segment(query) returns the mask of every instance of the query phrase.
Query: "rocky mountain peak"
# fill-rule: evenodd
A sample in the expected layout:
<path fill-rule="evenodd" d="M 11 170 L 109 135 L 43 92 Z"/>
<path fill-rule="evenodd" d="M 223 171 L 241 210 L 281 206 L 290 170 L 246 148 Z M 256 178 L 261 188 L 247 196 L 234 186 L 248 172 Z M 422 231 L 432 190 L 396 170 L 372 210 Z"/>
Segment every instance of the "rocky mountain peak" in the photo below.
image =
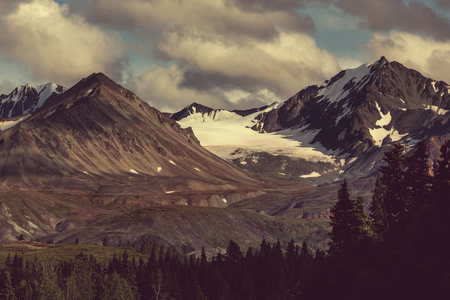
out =
<path fill-rule="evenodd" d="M 246 126 L 262 134 L 271 133 L 311 146 L 323 153 L 339 158 L 339 168 L 346 167 L 346 176 L 360 176 L 377 167 L 385 152 L 394 143 L 408 144 L 411 148 L 417 141 L 434 136 L 450 136 L 448 124 L 450 107 L 450 87 L 447 83 L 427 78 L 417 71 L 408 68 L 397 62 L 389 62 L 384 56 L 376 61 L 351 69 L 343 70 L 321 84 L 306 87 L 282 103 L 260 111 Z M 250 162 L 259 160 L 251 159 L 245 162 L 245 168 L 250 168 Z M 316 168 L 314 172 L 324 173 L 324 169 Z M 195 129 L 195 122 L 186 122 Z M 255 169 L 261 171 L 260 167 L 255 162 Z M 278 172 L 285 174 L 285 166 Z M 254 149 L 249 149 L 247 153 L 254 153 Z"/>
<path fill-rule="evenodd" d="M 21 86 L 15 88 L 12 92 L 7 95 L 0 95 L 0 118 L 9 118 L 31 113 L 43 106 L 47 100 L 59 94 L 63 93 L 66 89 L 63 87 L 54 83 L 49 83 L 41 85 L 34 85 L 28 84 Z"/>

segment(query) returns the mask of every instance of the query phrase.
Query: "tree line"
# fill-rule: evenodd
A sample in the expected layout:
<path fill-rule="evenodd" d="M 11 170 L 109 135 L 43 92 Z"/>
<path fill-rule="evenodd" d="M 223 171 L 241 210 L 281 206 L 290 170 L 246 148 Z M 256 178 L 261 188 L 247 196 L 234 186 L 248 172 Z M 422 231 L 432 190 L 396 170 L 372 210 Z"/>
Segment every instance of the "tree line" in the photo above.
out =
<path fill-rule="evenodd" d="M 130 257 L 127 251 L 104 263 L 82 253 L 67 261 L 40 260 L 26 261 L 19 255 L 9 256 L 0 270 L 0 299 L 198 299 L 234 299 L 238 300 L 281 299 L 446 299 L 450 292 L 450 203 L 449 199 L 450 145 L 449 141 L 441 149 L 441 155 L 430 175 L 426 145 L 421 142 L 414 154 L 406 158 L 403 146 L 397 144 L 384 158 L 385 163 L 379 172 L 369 210 L 365 209 L 364 198 L 351 199 L 346 180 L 341 186 L 337 196 L 338 200 L 332 209 L 330 242 L 328 252 L 318 250 L 313 254 L 304 241 L 301 246 L 291 240 L 284 248 L 279 241 L 270 242 L 263 239 L 258 248 L 249 248 L 244 254 L 237 243 L 230 241 L 225 253 L 219 253 L 208 260 L 203 248 L 200 256 L 183 254 L 154 242 L 143 240 L 139 250 L 147 259 Z"/>
<path fill-rule="evenodd" d="M 379 170 L 368 214 L 364 207 L 364 199 L 359 196 L 356 200 L 350 199 L 347 182 L 344 182 L 338 192 L 338 200 L 332 209 L 330 243 L 328 254 L 322 265 L 311 272 L 303 286 L 301 299 L 331 299 L 337 295 L 343 299 L 447 299 L 450 293 L 450 140 L 442 146 L 439 159 L 430 166 L 425 142 L 419 142 L 417 149 L 409 156 L 405 156 L 404 145 L 396 144 L 391 152 L 385 153 L 384 164 Z"/>

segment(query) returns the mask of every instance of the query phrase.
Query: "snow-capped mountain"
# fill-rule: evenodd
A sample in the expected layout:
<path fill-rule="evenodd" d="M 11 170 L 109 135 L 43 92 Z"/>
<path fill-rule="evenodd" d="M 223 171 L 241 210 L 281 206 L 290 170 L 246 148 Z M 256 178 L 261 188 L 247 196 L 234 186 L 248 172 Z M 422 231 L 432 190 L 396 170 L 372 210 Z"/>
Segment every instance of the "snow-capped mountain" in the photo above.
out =
<path fill-rule="evenodd" d="M 237 116 L 245 117 L 252 114 L 266 110 L 269 106 L 264 106 L 259 108 L 255 108 L 246 110 L 234 110 L 230 111 L 225 109 L 213 109 L 197 103 L 193 103 L 180 111 L 170 116 L 174 120 L 178 121 L 182 120 L 186 118 L 195 119 L 196 122 L 203 122 L 216 121 L 236 118 Z"/>
<path fill-rule="evenodd" d="M 15 88 L 10 94 L 6 95 L 4 94 L 0 95 L 0 118 L 7 118 L 14 117 L 34 112 L 34 111 L 43 106 L 44 103 L 53 95 L 60 94 L 67 90 L 62 86 L 52 83 L 48 83 L 43 85 L 25 85 Z"/>
<path fill-rule="evenodd" d="M 377 61 L 352 69 L 344 70 L 323 84 L 306 87 L 283 103 L 275 104 L 243 117 L 236 114 L 221 111 L 220 115 L 228 115 L 227 119 L 212 119 L 208 117 L 213 109 L 204 109 L 200 112 L 192 111 L 178 122 L 183 126 L 191 126 L 202 144 L 211 151 L 234 162 L 244 168 L 260 172 L 292 177 L 315 178 L 316 183 L 335 179 L 339 176 L 354 177 L 365 175 L 377 168 L 386 150 L 396 141 L 412 146 L 419 140 L 435 136 L 450 136 L 448 124 L 450 105 L 450 86 L 444 82 L 426 78 L 416 71 L 405 67 L 397 62 L 390 62 L 383 57 Z"/>

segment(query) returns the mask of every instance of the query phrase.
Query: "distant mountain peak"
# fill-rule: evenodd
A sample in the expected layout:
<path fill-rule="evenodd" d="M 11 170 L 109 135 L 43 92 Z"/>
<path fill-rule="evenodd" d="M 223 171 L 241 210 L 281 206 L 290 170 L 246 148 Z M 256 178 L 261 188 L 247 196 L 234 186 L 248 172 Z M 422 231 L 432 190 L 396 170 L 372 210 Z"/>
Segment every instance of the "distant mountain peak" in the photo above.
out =
<path fill-rule="evenodd" d="M 64 87 L 54 83 L 49 83 L 41 85 L 34 85 L 28 84 L 17 87 L 8 95 L 0 95 L 0 117 L 6 118 L 18 116 L 31 113 L 43 106 L 48 99 L 62 93 L 66 90 Z"/>

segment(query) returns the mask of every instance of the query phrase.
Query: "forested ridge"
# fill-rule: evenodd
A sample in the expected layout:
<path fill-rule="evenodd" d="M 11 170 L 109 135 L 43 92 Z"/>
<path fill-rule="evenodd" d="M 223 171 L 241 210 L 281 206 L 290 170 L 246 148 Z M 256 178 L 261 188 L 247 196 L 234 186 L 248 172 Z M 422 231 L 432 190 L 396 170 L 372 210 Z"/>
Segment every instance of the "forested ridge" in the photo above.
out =
<path fill-rule="evenodd" d="M 128 251 L 115 256 L 108 262 L 102 262 L 93 257 L 81 253 L 72 259 L 63 261 L 43 260 L 37 257 L 33 260 L 26 260 L 18 253 L 10 255 L 0 269 L 0 299 L 243 299 L 447 299 L 450 292 L 450 191 L 449 187 L 450 171 L 450 141 L 441 148 L 441 156 L 434 166 L 429 166 L 426 147 L 423 142 L 411 156 L 405 157 L 403 145 L 395 145 L 394 149 L 385 155 L 385 163 L 379 172 L 368 211 L 364 208 L 364 198 L 350 199 L 347 182 L 342 183 L 337 196 L 338 201 L 332 209 L 330 247 L 326 252 L 319 250 L 312 254 L 305 242 L 300 246 L 292 241 L 285 246 L 279 241 L 262 241 L 257 249 L 249 248 L 244 254 L 237 243 L 230 241 L 226 253 L 220 253 L 208 259 L 203 250 L 200 257 L 179 252 L 145 239 L 138 250 L 145 258 L 130 257 Z"/>

